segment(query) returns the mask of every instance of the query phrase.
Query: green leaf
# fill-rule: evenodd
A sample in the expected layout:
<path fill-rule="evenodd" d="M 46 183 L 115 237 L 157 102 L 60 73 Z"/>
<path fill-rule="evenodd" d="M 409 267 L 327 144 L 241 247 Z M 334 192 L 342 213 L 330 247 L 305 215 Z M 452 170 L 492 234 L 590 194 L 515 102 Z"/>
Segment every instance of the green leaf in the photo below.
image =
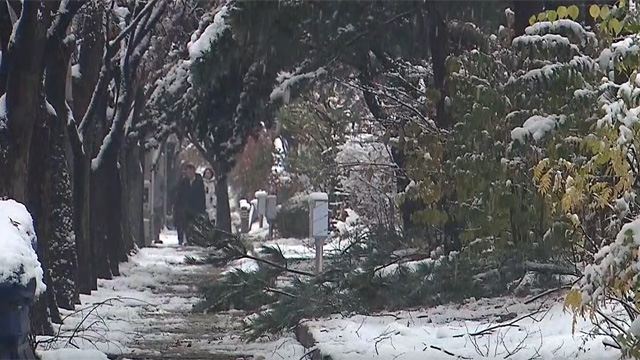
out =
<path fill-rule="evenodd" d="M 556 21 L 558 17 L 558 13 L 554 10 L 549 10 L 547 14 L 547 19 L 548 17 L 549 21 Z"/>
<path fill-rule="evenodd" d="M 589 10 L 589 14 L 595 19 L 600 15 L 600 8 L 598 5 L 594 4 L 590 6 Z"/>
<path fill-rule="evenodd" d="M 621 22 L 618 19 L 614 18 L 613 18 L 608 21 L 609 30 L 610 29 L 616 34 L 614 35 L 618 35 L 621 33 L 623 26 Z"/>
<path fill-rule="evenodd" d="M 573 19 L 571 20 L 575 20 L 578 18 L 579 14 L 579 10 L 578 6 L 574 5 L 572 5 L 568 7 L 568 15 Z"/>
<path fill-rule="evenodd" d="M 559 6 L 557 10 L 557 12 L 558 16 L 562 19 L 567 17 L 568 13 L 568 11 L 566 7 L 564 6 Z"/>
<path fill-rule="evenodd" d="M 547 19 L 547 15 L 546 12 L 542 12 L 538 14 L 537 18 L 539 21 L 543 21 Z"/>
<path fill-rule="evenodd" d="M 428 88 L 425 93 L 425 97 L 426 96 L 428 100 L 435 101 L 439 101 L 441 97 L 440 91 L 436 89 L 432 88 Z"/>
<path fill-rule="evenodd" d="M 608 6 L 602 6 L 600 10 L 600 17 L 604 20 L 606 20 L 610 15 L 610 10 Z"/>

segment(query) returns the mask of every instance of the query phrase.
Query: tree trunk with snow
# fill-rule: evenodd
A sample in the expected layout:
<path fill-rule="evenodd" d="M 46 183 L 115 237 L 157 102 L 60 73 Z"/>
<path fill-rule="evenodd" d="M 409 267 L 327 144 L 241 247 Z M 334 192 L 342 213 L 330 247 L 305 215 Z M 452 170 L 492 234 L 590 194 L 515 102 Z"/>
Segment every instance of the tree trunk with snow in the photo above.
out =
<path fill-rule="evenodd" d="M 94 248 L 91 236 L 90 205 L 91 194 L 90 187 L 90 167 L 91 151 L 94 141 L 93 130 L 88 130 L 82 137 L 83 144 L 77 139 L 73 147 L 73 182 L 74 216 L 74 227 L 76 238 L 76 249 L 78 260 L 78 268 L 83 270 L 79 272 L 78 281 L 78 291 L 83 294 L 88 294 L 97 289 L 97 277 L 94 261 Z M 73 113 L 76 123 L 69 127 L 69 136 L 74 136 L 73 132 L 78 132 L 77 127 L 85 115 L 89 106 L 94 89 L 97 84 L 103 62 L 103 52 L 105 44 L 105 37 L 103 23 L 104 9 L 102 5 L 94 1 L 87 3 L 84 13 L 76 19 L 82 41 L 79 48 L 77 69 L 73 78 Z"/>
<path fill-rule="evenodd" d="M 143 169 L 145 152 L 138 138 L 127 136 L 123 147 L 121 150 L 121 180 L 123 189 L 122 194 L 123 215 L 124 241 L 125 250 L 130 251 L 136 246 L 141 247 L 145 247 L 143 207 L 144 179 L 144 173 Z M 137 86 L 135 92 L 135 98 L 131 120 L 130 129 L 139 123 L 141 113 L 145 105 L 145 97 L 142 87 Z"/>
<path fill-rule="evenodd" d="M 66 149 L 67 138 L 65 125 L 71 114 L 66 101 L 65 91 L 67 83 L 67 72 L 72 50 L 75 46 L 74 42 L 65 43 L 61 39 L 50 46 L 45 83 L 45 87 L 48 100 L 56 111 L 56 116 L 52 117 L 50 129 L 50 144 L 48 154 L 48 166 L 55 175 L 50 177 L 51 183 L 46 187 L 52 194 L 46 212 L 50 218 L 48 223 L 51 236 L 49 248 L 50 252 L 50 268 L 53 274 L 51 286 L 56 296 L 56 300 L 59 307 L 72 311 L 79 300 L 76 284 L 78 275 L 75 236 L 73 226 L 73 201 Z"/>
<path fill-rule="evenodd" d="M 17 201 L 25 203 L 29 200 L 27 189 L 29 173 L 29 162 L 33 131 L 39 110 L 43 104 L 41 95 L 43 70 L 42 65 L 42 58 L 46 37 L 46 28 L 49 16 L 43 3 L 38 1 L 23 2 L 23 8 L 19 19 L 14 26 L 12 38 L 8 46 L 6 57 L 8 71 L 5 92 L 6 115 L 7 127 L 1 132 L 6 132 L 0 139 L 8 142 L 2 145 L 6 151 L 3 157 L 3 162 L 0 166 L 3 170 L 0 176 L 0 193 L 8 194 Z"/>

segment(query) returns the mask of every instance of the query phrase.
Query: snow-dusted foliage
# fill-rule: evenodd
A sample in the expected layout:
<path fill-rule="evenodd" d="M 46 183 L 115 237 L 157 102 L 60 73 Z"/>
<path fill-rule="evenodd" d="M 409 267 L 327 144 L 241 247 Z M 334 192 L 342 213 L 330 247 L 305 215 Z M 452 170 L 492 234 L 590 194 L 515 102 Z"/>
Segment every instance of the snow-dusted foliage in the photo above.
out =
<path fill-rule="evenodd" d="M 342 170 L 339 179 L 339 189 L 347 195 L 351 202 L 352 207 L 367 221 L 380 224 L 389 222 L 394 215 L 395 193 L 395 168 L 391 156 L 391 149 L 374 136 L 365 134 L 353 137 L 344 144 L 339 146 L 339 150 L 336 156 L 336 163 Z"/>
<path fill-rule="evenodd" d="M 517 127 L 511 131 L 511 136 L 512 140 L 517 140 L 523 143 L 525 142 L 525 138 L 530 137 L 537 141 L 544 137 L 546 133 L 556 129 L 556 127 L 564 123 L 566 119 L 565 115 L 555 116 L 557 115 L 544 116 L 534 115 L 527 119 L 521 127 Z"/>
<path fill-rule="evenodd" d="M 315 79 L 327 73 L 323 66 L 314 71 L 305 73 L 296 73 L 292 74 L 288 72 L 281 72 L 276 79 L 277 85 L 272 91 L 270 95 L 270 100 L 272 101 L 281 100 L 287 103 L 290 101 L 290 97 L 291 87 L 304 80 L 308 80 Z"/>
<path fill-rule="evenodd" d="M 2 250 L 0 253 L 0 281 L 26 286 L 34 279 L 36 282 L 36 296 L 42 294 L 46 289 L 43 278 L 43 271 L 35 250 L 37 244 L 35 231 L 32 218 L 25 206 L 13 200 L 0 200 L 0 243 Z"/>
<path fill-rule="evenodd" d="M 192 34 L 191 40 L 187 46 L 190 58 L 193 61 L 197 60 L 203 56 L 211 50 L 212 43 L 215 43 L 219 37 L 223 32 L 228 30 L 228 26 L 225 21 L 228 15 L 229 8 L 233 5 L 228 4 L 221 7 L 214 17 L 213 22 L 206 27 L 203 31 L 198 30 Z"/>

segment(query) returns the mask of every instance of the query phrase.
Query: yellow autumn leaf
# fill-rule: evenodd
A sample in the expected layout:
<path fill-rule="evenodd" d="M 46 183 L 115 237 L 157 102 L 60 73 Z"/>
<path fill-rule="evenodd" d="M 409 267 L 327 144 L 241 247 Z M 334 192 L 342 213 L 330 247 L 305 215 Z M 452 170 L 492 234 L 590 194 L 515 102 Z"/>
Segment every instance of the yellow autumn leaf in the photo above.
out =
<path fill-rule="evenodd" d="M 529 18 L 529 25 L 534 25 L 536 22 L 536 17 L 537 16 L 533 15 Z"/>
<path fill-rule="evenodd" d="M 533 172 L 534 178 L 535 181 L 539 181 L 543 174 L 543 172 L 546 166 L 546 162 L 542 161 L 540 161 L 535 167 Z"/>
<path fill-rule="evenodd" d="M 550 189 L 552 184 L 551 172 L 550 170 L 544 174 L 540 179 L 540 183 L 539 190 L 541 194 L 547 194 Z"/>
<path fill-rule="evenodd" d="M 610 15 L 610 11 L 609 7 L 605 5 L 600 8 L 600 15 L 601 19 L 606 20 Z"/>
<path fill-rule="evenodd" d="M 580 289 L 571 289 L 567 294 L 564 301 L 564 308 L 566 309 L 568 308 L 574 311 L 580 308 L 582 304 L 582 296 L 579 290 Z"/>

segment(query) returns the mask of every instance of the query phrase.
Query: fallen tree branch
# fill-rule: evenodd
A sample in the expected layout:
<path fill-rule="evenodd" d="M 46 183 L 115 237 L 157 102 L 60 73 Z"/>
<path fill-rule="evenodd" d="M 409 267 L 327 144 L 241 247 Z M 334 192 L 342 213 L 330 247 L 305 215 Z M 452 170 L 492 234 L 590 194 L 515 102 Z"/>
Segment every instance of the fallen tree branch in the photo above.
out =
<path fill-rule="evenodd" d="M 527 318 L 531 318 L 535 315 L 543 311 L 543 309 L 539 309 L 535 311 L 517 318 L 507 323 L 498 324 L 493 326 L 488 327 L 482 330 L 472 333 L 458 334 L 453 336 L 453 338 L 460 338 L 468 335 L 468 336 L 472 337 L 477 336 L 482 336 L 492 332 L 498 329 L 508 327 L 517 326 L 516 323 L 523 320 Z"/>
<path fill-rule="evenodd" d="M 281 270 L 292 273 L 300 275 L 305 276 L 315 277 L 315 274 L 299 270 L 291 269 L 289 268 L 268 260 L 256 257 L 248 254 L 244 254 L 241 258 L 245 258 L 260 262 Z"/>
<path fill-rule="evenodd" d="M 440 351 L 448 355 L 456 358 L 459 359 L 471 360 L 473 358 L 468 357 L 460 356 L 462 355 L 457 355 L 445 349 L 432 345 L 429 346 L 424 348 L 423 351 L 425 351 L 429 348 Z"/>
<path fill-rule="evenodd" d="M 529 271 L 533 271 L 541 273 L 547 273 L 561 275 L 568 275 L 581 276 L 577 269 L 568 267 L 560 264 L 548 263 L 540 263 L 528 261 L 525 261 L 523 265 L 524 270 Z"/>
<path fill-rule="evenodd" d="M 529 299 L 524 302 L 525 305 L 533 302 L 541 298 L 561 290 L 567 289 L 571 289 L 582 277 L 578 278 L 580 279 L 575 280 L 572 284 L 568 285 L 561 286 L 553 289 L 548 290 L 540 294 L 536 295 Z"/>

